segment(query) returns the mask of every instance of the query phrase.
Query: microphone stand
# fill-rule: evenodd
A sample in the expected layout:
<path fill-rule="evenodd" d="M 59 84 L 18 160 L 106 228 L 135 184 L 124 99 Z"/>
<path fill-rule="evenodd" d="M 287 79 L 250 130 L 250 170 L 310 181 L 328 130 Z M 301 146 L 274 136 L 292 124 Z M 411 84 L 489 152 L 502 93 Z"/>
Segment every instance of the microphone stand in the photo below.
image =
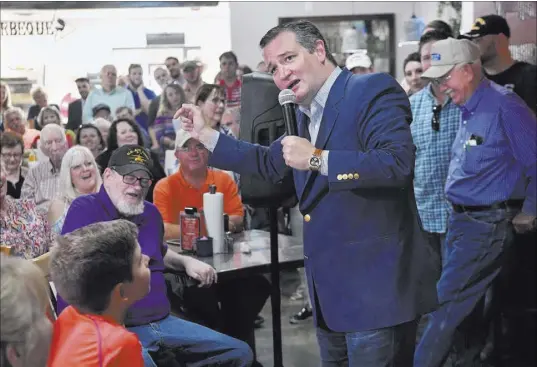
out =
<path fill-rule="evenodd" d="M 282 344 L 281 317 L 281 297 L 280 280 L 279 257 L 278 230 L 278 220 L 277 213 L 278 207 L 270 205 L 269 210 L 270 234 L 271 262 L 270 266 L 271 278 L 271 300 L 272 316 L 273 338 L 273 351 L 274 367 L 283 367 Z"/>

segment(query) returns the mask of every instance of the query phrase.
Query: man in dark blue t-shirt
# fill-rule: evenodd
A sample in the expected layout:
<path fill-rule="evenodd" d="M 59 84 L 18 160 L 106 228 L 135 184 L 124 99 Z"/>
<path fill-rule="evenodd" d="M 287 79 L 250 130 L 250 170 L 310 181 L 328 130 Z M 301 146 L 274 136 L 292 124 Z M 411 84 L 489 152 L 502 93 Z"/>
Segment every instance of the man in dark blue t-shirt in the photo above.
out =
<path fill-rule="evenodd" d="M 151 90 L 143 86 L 143 70 L 140 64 L 130 64 L 128 71 L 128 88 L 131 92 L 133 96 L 135 104 L 135 109 L 134 113 L 136 121 L 144 133 L 148 133 L 148 115 L 149 105 L 152 99 L 156 98 L 156 94 Z"/>

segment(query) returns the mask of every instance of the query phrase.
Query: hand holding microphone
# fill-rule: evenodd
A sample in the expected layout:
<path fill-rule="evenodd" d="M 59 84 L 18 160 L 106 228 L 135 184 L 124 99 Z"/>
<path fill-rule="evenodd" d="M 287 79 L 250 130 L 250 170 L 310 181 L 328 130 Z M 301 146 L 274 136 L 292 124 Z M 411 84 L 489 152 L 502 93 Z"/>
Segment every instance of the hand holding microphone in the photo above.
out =
<path fill-rule="evenodd" d="M 283 156 L 287 165 L 292 168 L 299 170 L 309 170 L 309 162 L 316 148 L 306 139 L 297 136 L 298 132 L 295 111 L 296 96 L 292 90 L 286 89 L 280 92 L 279 97 L 279 102 L 282 107 L 284 120 L 286 128 L 287 136 L 282 139 L 282 147 Z"/>

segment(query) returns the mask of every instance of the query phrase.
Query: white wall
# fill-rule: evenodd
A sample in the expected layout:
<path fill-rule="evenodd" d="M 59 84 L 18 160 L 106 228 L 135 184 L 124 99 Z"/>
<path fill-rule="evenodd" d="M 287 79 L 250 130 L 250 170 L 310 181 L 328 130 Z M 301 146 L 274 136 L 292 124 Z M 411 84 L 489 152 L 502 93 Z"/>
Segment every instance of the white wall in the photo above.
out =
<path fill-rule="evenodd" d="M 201 60 L 206 66 L 204 76 L 205 80 L 212 80 L 219 70 L 218 56 L 231 48 L 228 3 L 221 3 L 217 6 L 201 8 L 197 10 L 189 8 L 104 9 L 43 11 L 1 11 L 2 21 L 44 20 L 49 21 L 59 17 L 65 21 L 66 27 L 64 31 L 55 36 L 9 36 L 1 37 L 1 64 L 2 78 L 15 76 L 14 67 L 32 67 L 40 71 L 41 81 L 49 93 L 49 102 L 58 103 L 64 95 L 70 92 L 78 96 L 74 80 L 88 72 L 97 73 L 104 64 L 110 63 L 115 64 L 120 74 L 126 74 L 130 63 L 163 63 L 166 56 L 176 56 L 183 62 L 182 55 L 173 53 L 174 49 L 139 50 L 146 47 L 146 33 L 185 33 L 185 46 L 201 46 Z M 145 69 L 143 74 L 147 85 L 153 78 Z M 43 76 L 43 65 L 46 71 Z"/>
<path fill-rule="evenodd" d="M 393 13 L 395 17 L 395 40 L 396 46 L 404 35 L 404 22 L 410 19 L 414 9 L 416 16 L 423 17 L 426 22 L 437 19 L 437 2 L 386 2 L 380 1 L 376 2 L 299 2 L 285 1 L 283 2 L 230 2 L 231 38 L 232 49 L 237 55 L 241 64 L 246 64 L 253 68 L 262 60 L 258 45 L 259 41 L 267 31 L 278 24 L 279 18 L 286 17 L 331 16 L 361 14 L 384 14 Z M 404 50 L 396 48 L 396 73 L 398 79 L 403 78 L 402 63 L 407 54 Z"/>

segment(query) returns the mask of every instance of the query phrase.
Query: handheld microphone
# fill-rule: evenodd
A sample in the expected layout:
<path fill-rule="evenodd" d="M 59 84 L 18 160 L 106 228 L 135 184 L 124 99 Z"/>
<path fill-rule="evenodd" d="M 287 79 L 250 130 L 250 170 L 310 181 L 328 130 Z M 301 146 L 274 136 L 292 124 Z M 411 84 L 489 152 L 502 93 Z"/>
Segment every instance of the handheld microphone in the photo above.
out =
<path fill-rule="evenodd" d="M 287 135 L 298 136 L 297 129 L 297 125 L 295 112 L 296 96 L 293 91 L 289 89 L 285 89 L 280 92 L 278 97 L 280 105 L 282 106 L 283 116 L 286 128 Z"/>

